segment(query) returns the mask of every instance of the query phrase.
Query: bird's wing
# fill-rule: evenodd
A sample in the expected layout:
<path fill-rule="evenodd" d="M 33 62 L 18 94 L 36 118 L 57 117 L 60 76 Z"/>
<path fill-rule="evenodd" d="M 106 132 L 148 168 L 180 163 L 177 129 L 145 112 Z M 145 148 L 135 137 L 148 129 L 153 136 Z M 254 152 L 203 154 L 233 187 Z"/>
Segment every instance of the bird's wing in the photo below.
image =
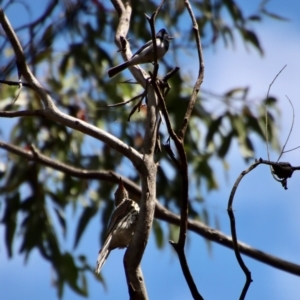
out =
<path fill-rule="evenodd" d="M 115 227 L 119 222 L 128 212 L 131 205 L 132 200 L 128 199 L 125 199 L 114 211 L 111 217 L 109 225 L 107 231 L 107 237 L 115 228 Z"/>
<path fill-rule="evenodd" d="M 152 40 L 151 40 L 146 43 L 133 54 L 132 58 L 137 55 L 139 54 L 148 47 L 152 44 Z"/>

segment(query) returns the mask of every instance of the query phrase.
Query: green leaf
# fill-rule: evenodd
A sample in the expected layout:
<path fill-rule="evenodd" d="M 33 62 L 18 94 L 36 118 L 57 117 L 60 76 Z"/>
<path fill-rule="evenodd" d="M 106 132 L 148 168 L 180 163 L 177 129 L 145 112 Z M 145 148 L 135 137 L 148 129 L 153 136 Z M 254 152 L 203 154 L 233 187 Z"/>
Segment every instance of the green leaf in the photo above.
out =
<path fill-rule="evenodd" d="M 224 0 L 224 3 L 232 17 L 232 19 L 236 22 L 241 21 L 243 22 L 244 20 L 243 15 L 240 9 L 236 4 L 234 1 L 230 0 Z"/>
<path fill-rule="evenodd" d="M 253 21 L 260 21 L 263 19 L 258 15 L 252 15 L 250 16 L 246 19 Z"/>
<path fill-rule="evenodd" d="M 245 142 L 240 143 L 240 149 L 241 153 L 246 160 L 250 159 L 248 158 L 253 158 L 254 154 L 254 148 L 250 139 L 248 137 L 243 141 Z"/>
<path fill-rule="evenodd" d="M 17 192 L 11 196 L 7 196 L 5 199 L 5 209 L 3 217 L 1 221 L 5 226 L 5 241 L 8 254 L 9 257 L 12 257 L 13 252 L 12 248 L 13 242 L 14 237 L 17 224 L 17 214 L 20 204 L 20 194 Z"/>
<path fill-rule="evenodd" d="M 63 211 L 59 209 L 55 208 L 54 209 L 54 210 L 58 219 L 60 225 L 63 233 L 63 236 L 66 237 L 66 228 L 67 226 L 65 216 Z"/>
<path fill-rule="evenodd" d="M 69 61 L 71 57 L 70 53 L 66 53 L 63 57 L 61 61 L 59 66 L 59 70 L 62 76 L 66 75 L 67 69 L 69 62 Z"/>
<path fill-rule="evenodd" d="M 214 173 L 210 165 L 209 165 L 207 157 L 203 156 L 202 157 L 198 157 L 197 161 L 195 158 L 195 173 L 197 174 L 201 174 L 206 180 L 208 190 L 218 189 L 218 185 L 215 178 Z"/>
<path fill-rule="evenodd" d="M 43 46 L 47 48 L 52 46 L 54 35 L 55 33 L 53 29 L 53 25 L 51 23 L 45 30 L 41 39 L 41 43 L 40 46 Z"/>
<path fill-rule="evenodd" d="M 21 202 L 21 206 L 20 206 L 25 215 L 25 216 L 21 224 L 21 228 L 23 233 L 23 238 L 22 243 L 20 249 L 20 253 L 25 252 L 26 256 L 27 256 L 33 248 L 42 243 L 43 237 L 42 237 L 45 231 L 46 226 L 44 212 L 43 208 L 41 204 L 37 205 L 37 200 L 34 196 L 30 196 Z"/>
<path fill-rule="evenodd" d="M 28 169 L 21 164 L 14 164 L 9 170 L 6 180 L 5 184 L 1 186 L 1 193 L 8 193 L 13 192 L 23 183 L 28 179 Z"/>
<path fill-rule="evenodd" d="M 33 63 L 36 64 L 40 63 L 48 59 L 50 59 L 52 52 L 52 50 L 50 49 L 47 49 L 43 50 L 38 53 L 34 56 Z"/>
<path fill-rule="evenodd" d="M 245 124 L 241 117 L 238 115 L 236 115 L 228 114 L 229 120 L 230 118 L 232 128 L 236 131 L 238 139 L 241 143 L 246 138 L 247 134 L 247 130 L 245 126 Z"/>
<path fill-rule="evenodd" d="M 240 95 L 242 99 L 246 99 L 247 94 L 248 94 L 249 89 L 247 86 L 246 88 L 242 87 L 239 87 L 231 89 L 223 95 L 225 96 L 223 97 L 229 98 L 236 97 Z"/>
<path fill-rule="evenodd" d="M 279 15 L 268 11 L 266 9 L 262 9 L 262 13 L 271 18 L 281 21 L 289 21 L 290 19 Z"/>
<path fill-rule="evenodd" d="M 179 232 L 180 230 L 179 226 L 171 224 L 169 224 L 169 240 L 172 241 L 177 242 L 179 236 Z"/>
<path fill-rule="evenodd" d="M 210 145 L 208 144 L 212 142 L 213 142 L 213 138 L 216 133 L 219 132 L 219 128 L 222 122 L 224 115 L 222 115 L 217 118 L 218 119 L 213 120 L 208 128 L 208 131 L 206 135 L 205 142 L 206 146 Z"/>
<path fill-rule="evenodd" d="M 58 190 L 54 193 L 50 191 L 47 191 L 47 194 L 55 204 L 59 205 L 59 207 L 64 208 L 68 202 L 67 199 L 66 194 L 63 192 L 59 190 Z"/>
<path fill-rule="evenodd" d="M 92 218 L 97 212 L 98 210 L 98 206 L 94 205 L 90 206 L 89 206 L 84 209 L 80 217 L 76 231 L 75 239 L 74 244 L 74 249 L 76 248 L 83 233 L 85 229 L 89 222 Z"/>
<path fill-rule="evenodd" d="M 219 148 L 217 153 L 220 158 L 224 158 L 227 153 L 228 153 L 231 142 L 234 136 L 234 132 L 232 130 L 227 136 L 223 137 L 222 136 L 221 145 Z"/>
<path fill-rule="evenodd" d="M 255 132 L 264 140 L 264 133 L 261 128 L 257 118 L 250 115 L 247 115 L 246 118 L 246 126 L 248 130 L 249 131 L 253 130 Z"/>
<path fill-rule="evenodd" d="M 263 50 L 261 46 L 258 38 L 254 31 L 249 30 L 244 28 L 239 28 L 239 30 L 243 37 L 245 41 L 250 43 L 257 48 L 257 49 L 260 53 L 262 55 L 264 54 Z"/>
<path fill-rule="evenodd" d="M 155 236 L 156 244 L 159 249 L 163 248 L 164 244 L 164 240 L 163 231 L 161 227 L 159 222 L 158 221 L 154 219 L 153 222 L 153 228 L 152 226 Z"/>
<path fill-rule="evenodd" d="M 86 296 L 87 295 L 86 284 L 82 287 L 79 286 L 77 282 L 78 281 L 79 273 L 78 267 L 76 266 L 73 258 L 71 254 L 67 252 L 67 253 L 63 254 L 61 260 L 61 264 L 59 267 L 60 275 L 63 280 L 68 282 L 69 286 L 75 291 L 79 294 Z"/>

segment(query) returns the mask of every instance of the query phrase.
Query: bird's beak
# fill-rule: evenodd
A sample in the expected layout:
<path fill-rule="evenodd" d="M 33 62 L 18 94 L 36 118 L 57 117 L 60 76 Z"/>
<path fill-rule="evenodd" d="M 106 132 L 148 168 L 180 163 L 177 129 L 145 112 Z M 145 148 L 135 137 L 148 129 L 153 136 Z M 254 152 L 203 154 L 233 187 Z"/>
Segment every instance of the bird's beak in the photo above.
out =
<path fill-rule="evenodd" d="M 168 39 L 171 40 L 175 38 L 176 37 L 168 36 Z"/>

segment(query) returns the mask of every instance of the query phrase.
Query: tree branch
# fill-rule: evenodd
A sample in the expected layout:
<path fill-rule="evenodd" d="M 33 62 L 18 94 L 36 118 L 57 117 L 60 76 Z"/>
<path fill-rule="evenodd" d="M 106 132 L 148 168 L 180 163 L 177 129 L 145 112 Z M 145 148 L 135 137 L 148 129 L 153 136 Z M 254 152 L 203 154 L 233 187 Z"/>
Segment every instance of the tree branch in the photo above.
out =
<path fill-rule="evenodd" d="M 170 242 L 177 253 L 179 258 L 181 267 L 187 283 L 194 299 L 203 299 L 198 291 L 188 266 L 184 251 L 188 222 L 188 212 L 189 190 L 188 165 L 186 154 L 184 147 L 184 138 L 191 114 L 195 104 L 198 92 L 204 76 L 204 65 L 201 45 L 199 32 L 197 23 L 191 7 L 189 1 L 185 0 L 185 4 L 192 19 L 193 24 L 193 28 L 195 32 L 197 46 L 200 65 L 199 70 L 199 75 L 193 90 L 193 92 L 187 108 L 182 127 L 178 135 L 172 129 L 164 99 L 160 91 L 160 89 L 157 83 L 154 84 L 155 90 L 159 98 L 160 107 L 165 118 L 169 134 L 175 144 L 179 157 L 179 162 L 175 165 L 180 167 L 179 169 L 182 179 L 181 214 L 179 238 L 177 243 Z"/>
<path fill-rule="evenodd" d="M 251 273 L 245 264 L 240 254 L 240 250 L 239 248 L 236 230 L 235 220 L 234 213 L 232 207 L 233 202 L 235 194 L 239 184 L 245 175 L 252 171 L 254 169 L 260 164 L 265 164 L 270 166 L 274 178 L 273 172 L 277 176 L 285 189 L 287 189 L 287 178 L 291 177 L 294 171 L 298 169 L 298 167 L 293 167 L 288 163 L 276 162 L 276 163 L 260 159 L 255 161 L 252 165 L 241 173 L 235 182 L 232 188 L 228 202 L 228 207 L 227 209 L 230 221 L 231 231 L 233 246 L 236 258 L 238 262 L 246 277 L 246 280 L 240 296 L 241 300 L 245 299 L 247 292 L 252 281 Z"/>
<path fill-rule="evenodd" d="M 129 159 L 130 159 L 133 164 L 138 165 L 142 162 L 142 155 L 137 151 L 126 144 L 114 136 L 98 128 L 83 121 L 63 113 L 56 107 L 52 99 L 45 89 L 42 87 L 29 68 L 25 60 L 25 56 L 21 45 L 14 31 L 4 13 L 0 7 L 0 22 L 12 46 L 16 56 L 17 65 L 22 74 L 27 81 L 27 84 L 38 94 L 46 109 L 33 111 L 31 116 L 42 116 L 47 118 L 60 124 L 79 131 L 83 133 L 91 136 L 105 143 Z M 27 111 L 25 112 L 1 112 L 0 116 L 5 117 L 30 116 L 31 112 Z"/>
<path fill-rule="evenodd" d="M 26 159 L 37 162 L 74 177 L 78 178 L 102 180 L 114 184 L 118 184 L 120 177 L 121 177 L 125 187 L 132 194 L 138 197 L 141 197 L 141 191 L 140 187 L 130 180 L 111 171 L 88 170 L 75 168 L 64 163 L 53 160 L 38 152 L 35 152 L 24 150 L 19 147 L 0 141 L 0 148 L 7 150 L 8 152 L 13 153 Z M 271 255 L 254 248 L 242 242 L 238 242 L 238 247 L 240 252 L 254 259 L 270 266 L 295 275 L 300 276 L 300 265 L 295 264 Z M 233 249 L 233 242 L 231 237 L 224 234 L 223 233 L 208 226 L 199 221 L 189 220 L 188 221 L 188 229 L 205 238 L 228 248 Z M 164 207 L 156 200 L 155 207 L 155 218 L 176 225 L 180 226 L 180 216 L 173 213 Z"/>
<path fill-rule="evenodd" d="M 243 242 L 238 242 L 238 247 L 240 252 L 256 260 L 273 267 L 292 274 L 295 275 L 300 276 L 300 265 L 284 260 L 259 250 L 251 247 Z M 228 248 L 233 249 L 233 242 L 231 237 L 217 230 L 213 229 L 199 221 L 188 220 L 188 229 L 194 232 L 211 241 L 215 242 Z M 165 208 L 158 202 L 156 204 L 155 218 L 159 219 L 175 225 L 180 225 L 180 217 Z"/>
<path fill-rule="evenodd" d="M 159 113 L 157 97 L 152 87 L 148 85 L 144 75 L 144 71 L 140 67 L 132 66 L 129 69 L 140 84 L 146 89 L 147 95 L 147 116 L 146 121 L 143 148 L 144 152 L 142 164 L 134 164 L 139 173 L 141 180 L 141 185 L 142 189 L 138 222 L 135 233 L 130 244 L 127 249 L 124 256 L 124 263 L 126 276 L 130 299 L 148 299 L 146 288 L 141 271 L 140 264 L 150 233 L 154 216 L 156 193 L 156 179 L 157 167 L 154 161 L 154 155 L 158 125 L 158 117 Z M 116 43 L 122 51 L 124 59 L 129 59 L 131 55 L 126 38 L 129 29 L 131 14 L 131 4 L 127 1 L 124 6 L 120 1 L 114 0 L 112 2 L 119 15 L 119 22 L 115 38 Z"/>
<path fill-rule="evenodd" d="M 123 142 L 121 140 L 101 129 L 77 118 L 70 116 L 61 112 L 57 108 L 55 111 L 44 109 L 39 110 L 13 111 L 0 111 L 0 117 L 12 118 L 17 117 L 24 117 L 37 116 L 44 117 L 53 121 L 56 121 L 60 124 L 76 130 L 95 138 L 105 143 L 132 161 L 133 163 L 138 165 L 142 162 L 143 156 L 137 151 Z"/>
<path fill-rule="evenodd" d="M 240 296 L 240 300 L 244 299 L 247 293 L 249 287 L 252 281 L 251 274 L 251 273 L 245 264 L 240 254 L 237 237 L 236 230 L 234 213 L 232 207 L 233 202 L 235 193 L 240 182 L 245 175 L 255 168 L 256 168 L 259 163 L 254 163 L 256 164 L 251 165 L 248 169 L 242 172 L 236 181 L 231 191 L 230 196 L 228 202 L 228 207 L 227 209 L 230 221 L 230 223 L 232 238 L 234 248 L 234 252 L 237 260 L 246 277 L 246 280 L 242 291 Z"/>
<path fill-rule="evenodd" d="M 183 122 L 181 130 L 179 132 L 179 137 L 183 140 L 189 123 L 189 122 L 193 109 L 197 99 L 197 96 L 204 78 L 204 60 L 201 42 L 199 30 L 197 21 L 195 17 L 191 6 L 188 0 L 185 0 L 184 2 L 187 9 L 190 15 L 192 21 L 198 54 L 199 66 L 199 71 L 197 80 L 194 86 L 193 90 L 186 112 Z"/>
<path fill-rule="evenodd" d="M 125 3 L 124 5 L 121 0 L 111 0 L 112 3 L 119 16 L 118 26 L 116 30 L 115 39 L 116 44 L 119 48 L 124 60 L 127 61 L 132 57 L 132 53 L 130 49 L 130 44 L 127 42 L 126 37 L 128 33 L 130 25 L 131 14 L 132 10 L 131 6 L 130 1 L 124 1 Z M 137 81 L 142 85 L 145 90 L 148 82 L 145 79 L 146 72 L 142 68 L 137 65 L 135 65 L 128 68 Z"/>

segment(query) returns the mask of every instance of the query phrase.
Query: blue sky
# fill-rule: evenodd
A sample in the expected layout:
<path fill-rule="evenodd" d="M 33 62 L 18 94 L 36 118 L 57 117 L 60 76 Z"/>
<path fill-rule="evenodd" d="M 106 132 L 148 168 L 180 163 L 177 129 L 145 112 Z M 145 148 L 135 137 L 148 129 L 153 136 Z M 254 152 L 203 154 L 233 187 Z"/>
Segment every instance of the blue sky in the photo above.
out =
<path fill-rule="evenodd" d="M 300 62 L 299 58 L 300 48 L 300 2 L 296 0 L 285 2 L 279 0 L 268 3 L 271 10 L 289 18 L 290 22 L 283 22 L 267 19 L 257 27 L 265 54 L 263 58 L 253 49 L 248 50 L 238 41 L 234 50 L 225 49 L 221 43 L 205 52 L 206 73 L 203 88 L 216 92 L 222 93 L 237 86 L 250 86 L 250 98 L 257 100 L 265 96 L 269 86 L 275 76 L 283 66 L 288 65 L 273 86 L 270 93 L 278 97 L 282 115 L 279 131 L 283 143 L 288 133 L 292 117 L 291 108 L 286 98 L 286 94 L 294 104 L 296 118 L 293 132 L 287 148 L 291 148 L 299 145 L 298 133 L 300 126 Z M 243 180 L 237 192 L 234 207 L 239 240 L 272 254 L 299 264 L 300 240 L 298 233 L 300 228 L 299 174 L 295 173 L 289 183 L 287 192 L 271 178 L 267 166 L 260 166 Z M 238 299 L 244 280 L 244 275 L 238 266 L 232 251 L 219 245 L 213 245 L 211 253 L 208 252 L 206 241 L 190 232 L 186 251 L 193 276 L 200 291 L 205 299 Z M 2 241 L 0 245 L 0 282 L 2 299 L 56 299 L 56 290 L 50 285 L 53 274 L 50 264 L 46 263 L 35 250 L 25 266 L 23 257 L 19 257 L 16 250 L 13 260 L 8 260 L 5 247 Z M 192 299 L 183 277 L 177 258 L 168 245 L 162 250 L 157 249 L 152 235 L 141 263 L 150 299 Z M 300 278 L 272 268 L 244 256 L 247 265 L 251 271 L 254 282 L 251 284 L 247 299 L 297 300 L 300 294 Z M 205 204 L 212 216 L 217 216 L 220 221 L 221 229 L 229 235 L 230 230 L 226 207 L 231 187 L 241 171 L 247 167 L 240 158 L 238 147 L 234 145 L 227 160 L 230 166 L 229 176 L 226 177 L 220 165 L 216 162 L 219 169 L 220 191 L 207 194 Z M 103 274 L 106 280 L 107 290 L 90 276 L 89 281 L 90 299 L 127 299 L 127 290 L 122 262 L 124 250 L 112 251 L 103 269 Z M 99 228 L 96 217 L 88 228 L 79 245 L 78 253 L 84 251 L 91 263 L 95 260 L 99 249 L 98 240 Z M 284 155 L 283 161 L 289 161 L 294 165 L 300 165 L 299 150 Z M 258 143 L 257 156 L 266 158 L 265 146 Z M 82 299 L 67 288 L 64 299 Z M 71 245 L 74 237 L 71 232 L 67 243 Z M 0 239 L 3 241 L 3 230 L 1 226 Z M 188 71 L 193 75 L 193 64 Z M 273 153 L 272 160 L 278 159 Z"/>

